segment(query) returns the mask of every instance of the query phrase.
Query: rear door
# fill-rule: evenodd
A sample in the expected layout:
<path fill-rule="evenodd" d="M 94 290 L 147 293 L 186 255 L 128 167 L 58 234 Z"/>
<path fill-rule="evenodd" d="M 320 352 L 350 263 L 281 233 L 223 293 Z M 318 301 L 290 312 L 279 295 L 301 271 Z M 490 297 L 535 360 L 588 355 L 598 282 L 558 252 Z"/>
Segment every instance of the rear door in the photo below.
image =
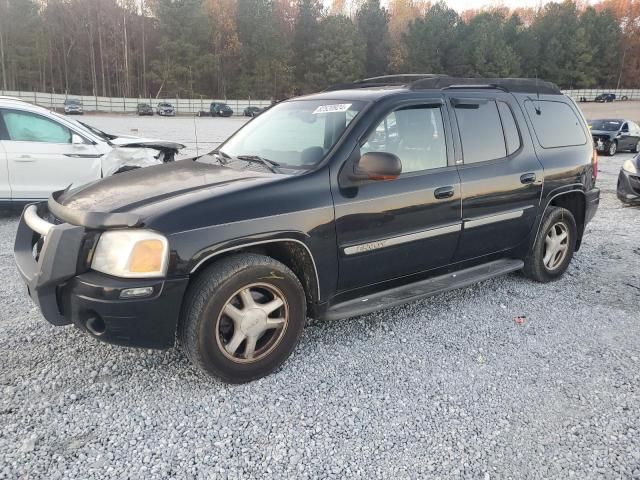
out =
<path fill-rule="evenodd" d="M 530 138 L 526 131 L 526 123 L 521 110 L 511 95 L 504 93 L 471 93 L 447 93 L 448 102 L 458 134 L 462 155 L 457 161 L 461 181 L 463 226 L 455 260 L 463 261 L 513 248 L 526 239 L 534 224 L 541 196 L 543 177 L 543 168 L 536 155 Z"/>
<path fill-rule="evenodd" d="M 402 163 L 402 175 L 395 180 L 370 182 L 355 188 L 342 189 L 334 194 L 337 237 L 340 255 L 339 276 L 339 289 L 344 291 L 447 265 L 451 260 L 457 244 L 461 223 L 460 182 L 453 160 L 447 112 L 442 102 L 442 96 L 438 93 L 434 98 L 391 106 L 373 120 L 369 131 L 354 154 L 377 151 L 396 154 Z"/>
<path fill-rule="evenodd" d="M 65 125 L 43 115 L 16 109 L 4 109 L 0 111 L 6 130 L 6 137 L 0 143 L 6 155 L 9 181 L 13 200 L 34 200 L 47 198 L 51 192 L 65 188 L 71 184 L 78 185 L 99 179 L 101 175 L 101 155 L 91 141 L 82 138 L 84 143 L 72 144 L 72 136 L 75 132 Z"/>

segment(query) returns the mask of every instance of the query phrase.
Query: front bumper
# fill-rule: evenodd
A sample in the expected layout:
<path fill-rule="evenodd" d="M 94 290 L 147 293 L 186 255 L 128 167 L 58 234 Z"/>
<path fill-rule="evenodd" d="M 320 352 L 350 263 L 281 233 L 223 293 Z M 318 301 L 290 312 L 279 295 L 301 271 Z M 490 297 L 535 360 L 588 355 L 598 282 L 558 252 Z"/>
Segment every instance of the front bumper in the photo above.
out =
<path fill-rule="evenodd" d="M 95 244 L 99 233 L 84 226 L 65 223 L 54 225 L 42 219 L 47 217 L 46 203 L 26 207 L 20 219 L 14 249 L 15 260 L 20 274 L 26 284 L 29 295 L 40 309 L 45 319 L 54 325 L 74 324 L 99 340 L 121 345 L 149 348 L 168 348 L 174 345 L 176 332 L 183 295 L 188 283 L 188 278 L 166 279 L 120 279 L 89 270 L 85 261 Z M 152 294 L 143 298 L 121 299 L 120 294 L 123 289 L 152 286 Z"/>
<path fill-rule="evenodd" d="M 640 204 L 640 176 L 631 173 L 621 168 L 619 175 L 617 185 L 617 196 L 620 201 L 631 204 Z"/>
<path fill-rule="evenodd" d="M 603 136 L 594 136 L 593 138 L 594 142 L 594 146 L 597 152 L 608 152 L 610 146 L 612 142 L 612 140 Z"/>

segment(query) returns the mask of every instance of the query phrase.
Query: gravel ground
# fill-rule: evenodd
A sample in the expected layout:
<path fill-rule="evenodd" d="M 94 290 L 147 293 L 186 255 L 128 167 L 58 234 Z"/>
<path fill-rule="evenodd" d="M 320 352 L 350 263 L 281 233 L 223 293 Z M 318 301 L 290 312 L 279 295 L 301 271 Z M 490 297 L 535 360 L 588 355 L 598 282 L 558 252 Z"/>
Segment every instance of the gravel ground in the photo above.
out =
<path fill-rule="evenodd" d="M 409 305 L 339 322 L 310 322 L 293 357 L 277 373 L 248 385 L 230 386 L 205 377 L 176 349 L 162 352 L 121 348 L 100 343 L 74 329 L 49 326 L 27 297 L 13 263 L 12 245 L 16 227 L 16 216 L 0 216 L 0 427 L 0 479 L 303 478 L 640 478 L 640 213 L 640 209 L 623 207 L 614 196 L 618 169 L 628 154 L 622 154 L 601 160 L 602 203 L 566 276 L 554 283 L 542 285 L 511 275 Z M 513 320 L 525 314 L 524 324 Z"/>

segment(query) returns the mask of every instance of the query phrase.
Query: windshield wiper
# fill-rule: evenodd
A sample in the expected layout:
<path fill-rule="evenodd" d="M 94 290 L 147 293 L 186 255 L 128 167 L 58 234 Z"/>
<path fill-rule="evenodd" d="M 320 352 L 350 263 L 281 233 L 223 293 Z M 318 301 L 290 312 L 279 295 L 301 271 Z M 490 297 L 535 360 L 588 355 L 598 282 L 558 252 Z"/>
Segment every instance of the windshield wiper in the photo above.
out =
<path fill-rule="evenodd" d="M 238 159 L 249 162 L 260 163 L 267 167 L 270 171 L 274 173 L 279 173 L 275 168 L 280 167 L 280 164 L 272 160 L 256 155 L 239 155 L 235 157 Z"/>

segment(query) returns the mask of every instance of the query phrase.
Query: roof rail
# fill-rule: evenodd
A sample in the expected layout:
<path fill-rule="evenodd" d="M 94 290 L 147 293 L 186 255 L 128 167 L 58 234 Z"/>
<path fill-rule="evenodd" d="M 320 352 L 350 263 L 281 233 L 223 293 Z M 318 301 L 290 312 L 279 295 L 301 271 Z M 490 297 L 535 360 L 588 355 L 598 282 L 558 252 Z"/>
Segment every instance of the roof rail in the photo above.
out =
<path fill-rule="evenodd" d="M 374 87 L 383 87 L 387 86 L 406 87 L 412 90 L 437 89 L 496 89 L 513 93 L 548 94 L 561 95 L 560 89 L 553 83 L 537 79 L 523 78 L 474 78 L 454 77 L 438 74 L 399 74 L 397 75 L 388 75 L 364 79 L 349 83 L 338 84 L 328 87 L 323 91 L 330 91 Z"/>
<path fill-rule="evenodd" d="M 335 84 L 328 87 L 322 91 L 330 91 L 352 89 L 372 87 L 399 86 L 403 86 L 408 85 L 418 80 L 428 79 L 441 77 L 445 77 L 445 75 L 439 74 L 414 74 L 397 74 L 372 77 L 354 81 L 354 82 Z"/>
<path fill-rule="evenodd" d="M 409 85 L 410 90 L 435 89 L 448 89 L 452 88 L 459 89 L 499 89 L 506 92 L 517 93 L 546 94 L 561 94 L 560 89 L 553 83 L 537 79 L 523 78 L 469 78 L 447 77 L 441 77 L 437 78 L 432 78 L 416 80 Z"/>

